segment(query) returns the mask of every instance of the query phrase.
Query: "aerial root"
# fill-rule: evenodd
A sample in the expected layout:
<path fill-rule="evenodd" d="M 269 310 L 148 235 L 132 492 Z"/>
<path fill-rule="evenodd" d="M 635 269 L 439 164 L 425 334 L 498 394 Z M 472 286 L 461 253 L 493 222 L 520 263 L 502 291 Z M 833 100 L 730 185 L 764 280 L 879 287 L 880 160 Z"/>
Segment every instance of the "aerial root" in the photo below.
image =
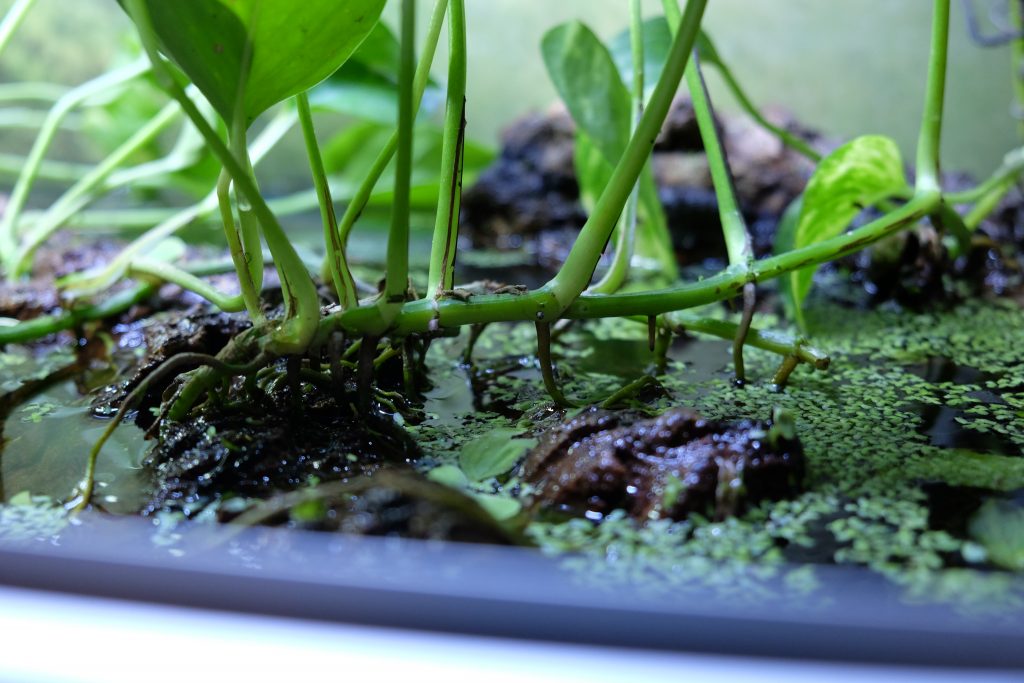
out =
<path fill-rule="evenodd" d="M 743 311 L 737 334 L 733 341 L 733 354 L 735 378 L 737 385 L 745 384 L 745 369 L 743 351 L 752 323 L 756 302 L 756 286 L 753 282 L 749 282 L 743 286 Z"/>
<path fill-rule="evenodd" d="M 545 387 L 553 401 L 559 406 L 567 408 L 576 407 L 576 404 L 568 400 L 558 386 L 553 365 L 551 351 L 551 325 L 546 322 L 535 322 L 536 328 L 538 352 L 538 359 Z"/>

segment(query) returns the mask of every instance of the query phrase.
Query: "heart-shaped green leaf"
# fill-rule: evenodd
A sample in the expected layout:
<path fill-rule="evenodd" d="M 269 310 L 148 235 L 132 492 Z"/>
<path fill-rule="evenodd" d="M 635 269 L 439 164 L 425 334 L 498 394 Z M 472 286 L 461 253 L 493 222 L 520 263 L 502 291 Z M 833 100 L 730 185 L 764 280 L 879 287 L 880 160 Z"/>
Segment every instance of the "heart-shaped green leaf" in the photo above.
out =
<path fill-rule="evenodd" d="M 630 140 L 630 95 L 624 84 L 611 52 L 586 25 L 578 22 L 570 22 L 552 29 L 543 38 L 542 51 L 549 74 L 577 126 L 575 164 L 584 204 L 592 206 L 606 185 L 618 160 Z M 635 254 L 646 259 L 655 267 L 670 271 L 676 266 L 663 212 L 648 164 L 641 176 L 641 220 L 637 228 Z M 658 57 L 658 33 L 655 29 L 651 46 L 646 45 L 648 37 L 645 31 L 645 61 L 654 62 Z M 662 22 L 665 33 L 668 27 Z"/>
<path fill-rule="evenodd" d="M 631 117 L 629 95 L 608 50 L 588 27 L 579 22 L 570 22 L 556 27 L 544 35 L 542 42 L 542 54 L 551 79 L 578 127 L 586 133 L 609 162 L 616 163 L 628 143 Z"/>
<path fill-rule="evenodd" d="M 794 223 L 783 221 L 776 238 L 775 251 L 781 253 L 818 243 L 841 234 L 862 210 L 906 190 L 907 185 L 901 156 L 896 142 L 885 136 L 870 135 L 857 138 L 841 146 L 819 163 L 804 192 L 798 220 Z M 790 315 L 803 328 L 802 304 L 811 288 L 816 265 L 785 274 L 782 287 L 784 302 Z"/>
<path fill-rule="evenodd" d="M 360 44 L 377 22 L 386 0 L 302 0 L 144 0 L 164 53 L 182 69 L 210 101 L 222 117 L 229 121 L 233 119 L 236 105 L 240 105 L 248 122 L 273 105 L 320 82 L 338 69 Z"/>

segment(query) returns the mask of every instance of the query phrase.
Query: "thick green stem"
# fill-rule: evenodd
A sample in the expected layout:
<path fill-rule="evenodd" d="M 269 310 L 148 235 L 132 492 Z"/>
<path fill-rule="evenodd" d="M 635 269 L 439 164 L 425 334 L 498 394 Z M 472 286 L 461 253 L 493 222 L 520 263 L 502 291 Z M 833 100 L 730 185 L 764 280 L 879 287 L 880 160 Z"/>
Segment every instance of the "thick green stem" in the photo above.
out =
<path fill-rule="evenodd" d="M 611 294 L 620 289 L 627 279 L 635 246 L 640 189 L 639 179 L 628 198 L 616 232 L 616 243 L 611 265 L 606 273 L 589 291 L 594 293 Z M 643 23 L 640 0 L 630 0 L 630 41 L 633 77 L 631 95 L 633 114 L 630 131 L 631 135 L 635 134 L 643 112 L 644 90 Z"/>
<path fill-rule="evenodd" d="M 686 71 L 686 79 L 713 182 L 729 263 L 740 268 L 748 269 L 753 259 L 753 250 L 751 237 L 737 200 L 732 176 L 724 149 L 719 138 L 710 96 L 701 72 L 699 55 L 695 52 Z M 743 289 L 743 312 L 740 325 L 733 343 L 734 371 L 737 382 L 745 381 L 745 366 L 743 356 L 743 348 L 752 322 L 756 296 L 755 285 L 747 282 Z"/>
<path fill-rule="evenodd" d="M 10 343 L 25 343 L 75 327 L 82 323 L 105 318 L 122 312 L 137 303 L 145 300 L 155 293 L 156 287 L 148 283 L 143 283 L 113 295 L 101 303 L 86 307 L 73 309 L 57 314 L 39 316 L 13 325 L 0 325 L 0 346 Z"/>
<path fill-rule="evenodd" d="M 679 31 L 674 39 L 663 71 L 637 128 L 594 209 L 581 231 L 560 271 L 545 287 L 557 303 L 560 313 L 569 307 L 588 285 L 601 254 L 636 182 L 650 155 L 684 71 L 695 42 L 707 0 L 689 0 Z"/>
<path fill-rule="evenodd" d="M 239 235 L 243 249 L 246 269 L 256 291 L 262 290 L 264 272 L 263 263 L 262 244 L 260 238 L 261 226 L 250 202 L 235 192 L 235 206 L 238 216 Z M 246 171 L 258 192 L 258 185 L 247 149 L 247 137 L 245 128 L 243 124 L 231 134 L 230 147 L 239 164 Z"/>
<path fill-rule="evenodd" d="M 733 180 L 725 153 L 720 140 L 709 95 L 701 73 L 699 58 L 695 52 L 686 70 L 686 79 L 706 156 L 718 205 L 719 215 L 726 246 L 729 263 L 733 265 L 746 265 L 753 256 L 751 239 L 736 197 Z"/>
<path fill-rule="evenodd" d="M 918 192 L 939 191 L 940 153 L 948 54 L 948 45 L 950 10 L 950 0 L 934 0 L 932 34 L 926 95 L 917 151 L 916 188 Z"/>
<path fill-rule="evenodd" d="M 166 106 L 154 117 L 57 199 L 23 239 L 13 267 L 7 276 L 11 279 L 19 278 L 30 270 L 35 251 L 74 214 L 102 193 L 103 185 L 109 176 L 129 158 L 150 143 L 176 120 L 180 114 L 179 106 L 173 102 Z"/>
<path fill-rule="evenodd" d="M 309 341 L 316 332 L 319 319 L 319 301 L 315 286 L 304 265 L 275 216 L 270 210 L 252 178 L 248 169 L 240 163 L 210 124 L 204 118 L 160 56 L 157 49 L 157 39 L 145 3 L 141 0 L 126 0 L 129 13 L 139 30 L 142 41 L 157 78 L 171 97 L 178 101 L 185 113 L 203 136 L 212 151 L 231 176 L 240 197 L 250 205 L 263 231 L 274 260 L 286 297 L 286 317 L 267 339 L 267 350 L 278 355 L 304 352 Z"/>
<path fill-rule="evenodd" d="M 219 209 L 224 234 L 229 248 L 229 252 L 238 276 L 241 293 L 245 308 L 255 324 L 261 323 L 264 318 L 260 301 L 260 289 L 251 276 L 246 253 L 236 221 L 231 199 L 231 178 L 226 169 L 222 169 L 219 176 L 216 191 L 217 205 Z M 136 259 L 131 259 L 133 265 Z"/>
<path fill-rule="evenodd" d="M 59 128 L 70 112 L 90 99 L 118 88 L 148 71 L 150 67 L 146 60 L 140 60 L 115 70 L 108 72 L 97 78 L 73 89 L 60 98 L 50 111 L 31 149 L 21 173 L 8 199 L 0 225 L 0 255 L 9 274 L 13 268 L 17 251 L 17 225 L 39 171 L 40 166 L 56 135 Z"/>
<path fill-rule="evenodd" d="M 942 200 L 938 192 L 918 196 L 889 214 L 845 234 L 805 247 L 753 262 L 748 272 L 730 269 L 699 281 L 658 290 L 610 295 L 582 295 L 564 311 L 548 289 L 542 288 L 523 295 L 479 295 L 465 301 L 446 299 L 439 301 L 423 300 L 407 303 L 391 323 L 390 330 L 397 336 L 480 323 L 504 321 L 551 320 L 558 318 L 591 318 L 659 315 L 671 311 L 682 310 L 734 297 L 741 293 L 747 283 L 769 280 L 797 269 L 837 259 L 860 250 L 935 211 Z M 381 321 L 375 310 L 362 307 L 325 319 L 324 326 L 340 328 L 357 335 L 368 329 L 380 330 Z"/>
<path fill-rule="evenodd" d="M 9 43 L 11 38 L 23 21 L 34 4 L 36 0 L 15 0 L 15 2 L 4 17 L 0 25 L 0 54 L 2 54 Z"/>
<path fill-rule="evenodd" d="M 394 156 L 398 146 L 398 135 L 397 130 L 389 139 L 365 175 L 363 181 L 349 202 L 338 226 L 340 238 L 343 244 L 347 244 L 351 231 L 366 205 L 377 183 Z M 416 70 L 414 81 L 414 117 L 417 113 L 430 78 L 430 70 L 438 42 L 446 10 L 448 6 L 448 0 L 437 0 L 434 6 L 421 55 Z"/>
<path fill-rule="evenodd" d="M 303 92 L 296 97 L 299 117 L 314 184 L 319 203 L 324 235 L 324 241 L 327 252 L 326 257 L 340 305 L 343 310 L 355 305 L 357 301 L 355 285 L 346 259 L 345 248 L 338 234 L 334 204 L 316 135 L 308 94 Z"/>
<path fill-rule="evenodd" d="M 407 298 L 408 282 L 410 200 L 413 136 L 413 79 L 415 64 L 415 0 L 402 0 L 401 11 L 401 45 L 398 87 L 398 145 L 396 161 L 392 218 L 387 242 L 385 297 L 386 303 L 404 302 Z"/>
<path fill-rule="evenodd" d="M 830 357 L 824 352 L 810 345 L 803 338 L 795 338 L 779 333 L 750 329 L 747 341 L 747 345 L 787 357 L 794 356 L 801 362 L 808 364 L 819 370 L 826 370 L 830 364 Z M 665 319 L 674 332 L 679 333 L 684 331 L 704 334 L 728 340 L 736 339 L 739 326 L 729 321 L 699 317 L 680 312 L 666 314 Z"/>
<path fill-rule="evenodd" d="M 465 134 L 465 110 L 467 66 L 465 9 L 463 0 L 449 0 L 449 63 L 447 85 L 447 99 L 439 186 L 440 188 L 431 251 L 427 297 L 434 298 L 442 291 L 452 289 L 454 282 L 454 269 L 457 246 L 459 211 L 461 202 L 463 157 Z"/>

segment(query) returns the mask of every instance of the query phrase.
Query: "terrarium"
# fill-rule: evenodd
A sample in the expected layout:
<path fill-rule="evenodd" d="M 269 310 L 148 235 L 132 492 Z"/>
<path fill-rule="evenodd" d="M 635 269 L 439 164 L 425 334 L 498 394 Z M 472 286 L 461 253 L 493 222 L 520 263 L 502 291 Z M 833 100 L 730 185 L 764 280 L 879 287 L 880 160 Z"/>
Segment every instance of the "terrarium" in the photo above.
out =
<path fill-rule="evenodd" d="M 894 3 L 892 33 L 915 59 L 884 51 L 915 97 L 837 72 L 788 79 L 730 33 L 729 10 L 703 0 L 582 4 L 567 22 L 543 15 L 540 40 L 502 42 L 500 60 L 474 31 L 475 17 L 537 8 L 448 0 L 120 0 L 87 8 L 119 27 L 118 42 L 71 85 L 8 55 L 38 36 L 46 2 L 14 0 L 0 24 L 0 268 L 0 542 L 14 554 L 57 546 L 119 561 L 128 545 L 160 566 L 214 557 L 226 566 L 313 564 L 337 543 L 357 549 L 330 562 L 406 568 L 404 588 L 435 561 L 485 587 L 478 560 L 503 583 L 521 562 L 543 568 L 544 580 L 599 601 L 619 591 L 736 614 L 782 605 L 806 615 L 832 614 L 865 586 L 926 624 L 938 614 L 960 627 L 1018 628 L 1024 588 L 1024 368 L 1022 295 L 1024 154 L 1012 119 L 1024 106 L 1024 6 L 1019 1 Z M 811 91 L 849 110 L 883 114 L 829 126 L 798 109 Z M 792 46 L 802 61 L 830 63 L 835 24 Z M 879 120 L 913 111 L 911 136 L 878 134 Z M 1005 110 L 945 115 L 981 91 Z M 545 73 L 542 86 L 490 66 L 533 64 Z M 957 69 L 995 45 L 999 70 Z M 772 16 L 798 15 L 801 3 L 772 3 Z M 1012 656 L 992 634 L 986 656 Z M 498 112 L 520 97 L 534 106 Z"/>

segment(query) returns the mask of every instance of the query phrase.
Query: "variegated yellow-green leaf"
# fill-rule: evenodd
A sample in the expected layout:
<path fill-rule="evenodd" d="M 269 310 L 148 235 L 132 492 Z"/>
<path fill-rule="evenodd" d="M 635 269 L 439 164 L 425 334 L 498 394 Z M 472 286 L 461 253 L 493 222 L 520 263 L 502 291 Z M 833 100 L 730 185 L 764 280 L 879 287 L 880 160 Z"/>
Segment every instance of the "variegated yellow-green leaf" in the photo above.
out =
<path fill-rule="evenodd" d="M 857 138 L 843 145 L 820 162 L 805 190 L 798 220 L 781 221 L 775 244 L 776 254 L 808 246 L 840 235 L 863 209 L 902 192 L 907 186 L 901 155 L 895 141 L 885 136 L 870 135 Z M 791 317 L 804 327 L 802 304 L 811 288 L 816 265 L 785 274 L 782 286 L 784 302 Z"/>

